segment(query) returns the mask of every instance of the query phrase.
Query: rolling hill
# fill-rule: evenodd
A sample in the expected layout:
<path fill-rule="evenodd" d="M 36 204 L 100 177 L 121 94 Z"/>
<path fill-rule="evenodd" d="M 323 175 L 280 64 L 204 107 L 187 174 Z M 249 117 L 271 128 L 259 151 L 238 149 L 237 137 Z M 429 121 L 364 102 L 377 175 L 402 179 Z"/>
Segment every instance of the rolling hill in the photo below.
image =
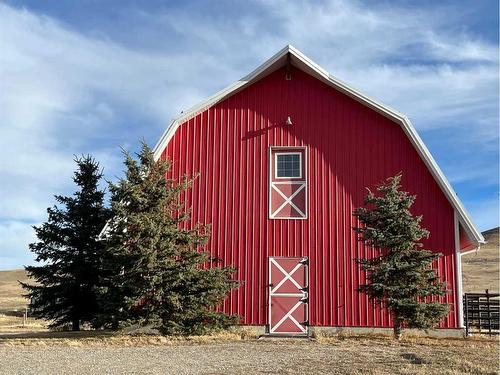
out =
<path fill-rule="evenodd" d="M 17 280 L 25 282 L 29 280 L 29 279 L 26 273 L 22 268 L 18 270 L 0 271 L 0 314 L 23 310 L 26 306 L 27 302 L 23 295 L 24 292 Z"/>
<path fill-rule="evenodd" d="M 500 255 L 499 236 L 499 227 L 483 232 L 483 235 L 487 243 L 481 246 L 480 252 L 473 252 L 462 256 L 463 286 L 463 292 L 484 292 L 486 288 L 493 292 L 499 292 Z"/>

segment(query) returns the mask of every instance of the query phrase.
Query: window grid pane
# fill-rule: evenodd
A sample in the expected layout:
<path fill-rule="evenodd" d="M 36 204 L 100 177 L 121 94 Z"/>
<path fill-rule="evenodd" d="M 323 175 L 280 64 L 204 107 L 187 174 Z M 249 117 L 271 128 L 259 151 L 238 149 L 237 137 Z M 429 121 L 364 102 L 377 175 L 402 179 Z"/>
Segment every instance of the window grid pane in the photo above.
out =
<path fill-rule="evenodd" d="M 276 177 L 285 177 L 291 178 L 300 177 L 300 154 L 277 154 L 277 170 Z"/>

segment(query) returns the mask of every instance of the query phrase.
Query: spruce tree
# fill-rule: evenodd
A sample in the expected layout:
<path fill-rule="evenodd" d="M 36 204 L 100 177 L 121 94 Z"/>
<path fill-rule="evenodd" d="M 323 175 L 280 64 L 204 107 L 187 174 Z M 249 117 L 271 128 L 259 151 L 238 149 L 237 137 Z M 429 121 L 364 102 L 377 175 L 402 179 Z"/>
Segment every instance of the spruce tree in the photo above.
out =
<path fill-rule="evenodd" d="M 51 329 L 70 326 L 72 330 L 79 330 L 82 323 L 93 323 L 98 312 L 97 296 L 104 244 L 96 239 L 109 217 L 109 210 L 103 204 L 105 192 L 99 188 L 99 182 L 102 177 L 102 172 L 97 162 L 90 156 L 83 156 L 75 159 L 77 166 L 73 179 L 78 188 L 72 196 L 55 195 L 55 201 L 63 207 L 55 205 L 47 210 L 49 219 L 40 226 L 34 226 L 38 241 L 29 245 L 30 250 L 36 254 L 36 260 L 40 265 L 24 267 L 35 284 L 21 283 L 27 291 L 26 297 L 30 299 L 29 306 L 34 316 L 49 320 Z"/>
<path fill-rule="evenodd" d="M 115 184 L 111 184 L 113 218 L 109 223 L 106 231 L 108 276 L 103 301 L 105 308 L 102 321 L 106 326 L 114 328 L 131 324 L 137 324 L 157 329 L 164 334 L 199 334 L 236 323 L 235 317 L 228 317 L 216 309 L 237 284 L 232 278 L 235 269 L 219 266 L 219 262 L 202 249 L 210 236 L 210 227 L 199 224 L 187 229 L 189 214 L 181 198 L 184 192 L 191 187 L 192 180 L 185 177 L 179 183 L 166 177 L 171 164 L 163 160 L 155 162 L 151 149 L 143 141 L 138 161 L 125 152 L 126 175 Z"/>
<path fill-rule="evenodd" d="M 400 339 L 402 327 L 425 329 L 431 328 L 449 313 L 449 305 L 430 300 L 435 296 L 443 296 L 447 293 L 444 285 L 431 264 L 442 255 L 422 248 L 421 239 L 428 237 L 429 232 L 420 226 L 422 216 L 412 216 L 410 209 L 416 197 L 401 190 L 401 172 L 397 175 L 389 178 L 377 188 L 378 196 L 369 190 L 364 202 L 366 206 L 355 209 L 354 215 L 362 225 L 353 229 L 360 234 L 359 240 L 374 248 L 376 255 L 371 259 L 356 259 L 362 270 L 367 272 L 367 283 L 359 286 L 359 291 L 365 293 L 372 299 L 385 305 L 392 313 L 393 321 L 394 337 Z"/>

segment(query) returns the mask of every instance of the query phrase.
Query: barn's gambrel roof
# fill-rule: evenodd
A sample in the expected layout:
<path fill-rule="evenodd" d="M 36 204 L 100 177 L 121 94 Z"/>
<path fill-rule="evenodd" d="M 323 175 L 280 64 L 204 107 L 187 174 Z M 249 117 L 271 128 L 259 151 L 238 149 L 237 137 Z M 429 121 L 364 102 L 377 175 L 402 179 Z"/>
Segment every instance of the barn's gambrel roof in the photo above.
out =
<path fill-rule="evenodd" d="M 154 148 L 154 156 L 157 161 L 179 126 L 193 117 L 219 102 L 231 96 L 260 79 L 285 65 L 289 56 L 292 65 L 315 77 L 323 82 L 365 105 L 400 125 L 421 157 L 427 167 L 455 210 L 460 222 L 471 238 L 477 241 L 478 245 L 485 242 L 483 236 L 471 220 L 470 216 L 450 184 L 408 118 L 404 115 L 353 88 L 349 85 L 333 76 L 291 45 L 287 45 L 272 57 L 246 76 L 223 89 L 199 104 L 190 108 L 173 120 Z"/>

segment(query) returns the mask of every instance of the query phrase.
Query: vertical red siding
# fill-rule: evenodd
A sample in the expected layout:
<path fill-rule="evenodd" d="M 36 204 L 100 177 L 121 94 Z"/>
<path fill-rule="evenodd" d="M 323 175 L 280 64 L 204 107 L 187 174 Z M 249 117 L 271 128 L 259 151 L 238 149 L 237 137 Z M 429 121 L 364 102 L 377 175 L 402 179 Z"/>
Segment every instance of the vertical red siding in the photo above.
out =
<path fill-rule="evenodd" d="M 432 234 L 425 246 L 444 255 L 437 264 L 442 279 L 448 283 L 450 292 L 445 299 L 453 308 L 442 327 L 457 327 L 455 262 L 453 209 L 399 126 L 375 112 L 301 71 L 294 69 L 292 81 L 284 80 L 284 70 L 280 69 L 242 91 L 208 109 L 180 126 L 162 155 L 173 160 L 172 177 L 177 178 L 185 174 L 200 173 L 186 199 L 192 208 L 191 224 L 199 222 L 212 224 L 212 235 L 208 248 L 213 255 L 238 268 L 238 278 L 245 283 L 240 289 L 231 293 L 224 305 L 225 312 L 242 315 L 242 324 L 267 325 L 267 260 L 269 256 L 308 256 L 310 260 L 310 320 L 312 325 L 329 326 L 387 326 L 391 323 L 388 314 L 355 290 L 365 279 L 353 260 L 373 253 L 356 241 L 352 227 L 356 224 L 352 216 L 353 209 L 361 204 L 368 188 L 403 170 L 403 188 L 418 196 L 413 211 L 424 216 L 423 224 Z M 269 146 L 306 146 L 308 165 L 308 220 L 273 220 L 268 218 Z M 293 126 L 285 125 L 286 116 L 291 116 Z"/>
<path fill-rule="evenodd" d="M 462 226 L 461 224 L 459 227 L 459 232 L 460 250 L 463 251 L 467 251 L 473 249 L 477 247 L 476 243 L 472 240 Z"/>

